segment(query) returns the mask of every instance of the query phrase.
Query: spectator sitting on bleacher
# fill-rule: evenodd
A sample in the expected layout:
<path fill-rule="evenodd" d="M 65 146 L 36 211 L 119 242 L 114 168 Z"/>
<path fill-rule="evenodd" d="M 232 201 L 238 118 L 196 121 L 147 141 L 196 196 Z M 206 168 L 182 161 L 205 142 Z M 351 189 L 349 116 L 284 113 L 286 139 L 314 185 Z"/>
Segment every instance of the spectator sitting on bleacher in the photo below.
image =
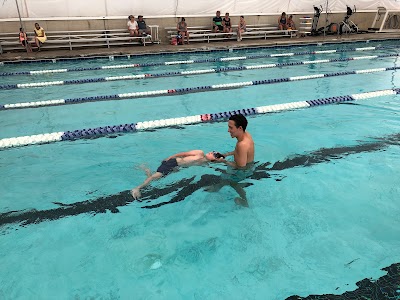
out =
<path fill-rule="evenodd" d="M 288 27 L 286 15 L 285 11 L 284 13 L 283 11 L 281 15 L 278 19 L 278 26 L 279 30 L 286 30 Z"/>
<path fill-rule="evenodd" d="M 295 30 L 296 30 L 296 28 L 295 24 L 293 20 L 293 16 L 291 15 L 288 17 L 287 24 L 288 29 Z"/>
<path fill-rule="evenodd" d="M 39 23 L 35 23 L 35 30 L 34 28 L 35 36 L 35 42 L 38 48 L 38 51 L 40 51 L 40 47 L 47 39 L 44 29 L 41 27 L 40 27 Z"/>
<path fill-rule="evenodd" d="M 232 32 L 231 20 L 229 16 L 229 13 L 226 13 L 224 18 L 223 19 L 222 23 L 223 25 L 223 31 L 224 33 L 228 33 Z M 230 37 L 232 35 L 226 35 L 226 37 Z"/>
<path fill-rule="evenodd" d="M 213 32 L 222 32 L 224 28 L 223 27 L 222 23 L 222 19 L 220 15 L 220 11 L 218 11 L 217 10 L 216 15 L 213 19 Z"/>
<path fill-rule="evenodd" d="M 140 15 L 139 14 L 137 23 L 138 25 L 139 35 L 150 35 L 150 28 L 147 26 L 145 21 L 144 20 L 142 15 Z"/>
<path fill-rule="evenodd" d="M 180 35 L 182 40 L 182 43 L 184 43 L 185 36 L 188 44 L 189 44 L 189 35 L 187 27 L 187 22 L 186 24 L 185 19 L 186 18 L 182 17 L 180 22 L 177 25 L 177 27 L 178 35 Z"/>
<path fill-rule="evenodd" d="M 20 42 L 24 47 L 27 51 L 28 52 L 32 52 L 31 46 L 30 45 L 26 34 L 23 30 L 23 28 L 20 28 L 19 39 Z"/>
<path fill-rule="evenodd" d="M 244 20 L 244 16 L 240 16 L 240 19 L 237 30 L 237 41 L 241 41 L 242 39 L 242 35 L 240 35 L 246 31 L 246 21 Z"/>
<path fill-rule="evenodd" d="M 138 28 L 138 24 L 135 20 L 133 15 L 131 15 L 128 17 L 128 21 L 127 24 L 130 35 L 131 36 L 138 36 L 139 34 Z"/>

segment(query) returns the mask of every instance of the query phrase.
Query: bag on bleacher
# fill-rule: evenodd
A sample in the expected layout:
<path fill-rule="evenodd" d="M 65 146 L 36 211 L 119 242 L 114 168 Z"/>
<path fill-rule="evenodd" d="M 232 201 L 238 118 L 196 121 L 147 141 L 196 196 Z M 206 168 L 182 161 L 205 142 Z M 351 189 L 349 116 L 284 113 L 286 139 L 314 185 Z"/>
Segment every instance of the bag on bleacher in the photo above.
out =
<path fill-rule="evenodd" d="M 178 46 L 179 45 L 183 45 L 183 42 L 182 35 L 178 34 L 176 38 Z"/>
<path fill-rule="evenodd" d="M 171 45 L 177 45 L 177 38 L 176 37 L 172 37 L 171 40 Z"/>

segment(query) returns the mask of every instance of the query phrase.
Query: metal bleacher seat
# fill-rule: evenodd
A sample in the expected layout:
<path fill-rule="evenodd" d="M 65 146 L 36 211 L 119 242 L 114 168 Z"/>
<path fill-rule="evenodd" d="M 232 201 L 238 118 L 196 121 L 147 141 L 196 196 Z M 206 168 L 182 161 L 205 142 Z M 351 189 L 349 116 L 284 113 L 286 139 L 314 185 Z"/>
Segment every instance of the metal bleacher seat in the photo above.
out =
<path fill-rule="evenodd" d="M 47 40 L 43 45 L 42 49 L 66 49 L 73 50 L 74 48 L 95 47 L 105 47 L 109 48 L 113 46 L 132 45 L 137 44 L 145 46 L 150 43 L 160 43 L 158 36 L 158 26 L 149 26 L 152 30 L 153 35 L 149 35 L 136 37 L 131 37 L 126 29 L 94 30 L 72 31 L 46 31 Z M 24 49 L 20 44 L 18 38 L 18 33 L 0 33 L 0 53 L 2 52 L 19 50 L 23 51 Z M 34 44 L 34 33 L 27 33 L 29 41 Z"/>
<path fill-rule="evenodd" d="M 215 41 L 232 40 L 237 38 L 237 25 L 232 25 L 232 32 L 228 33 L 220 33 L 222 32 L 215 33 L 211 31 L 211 26 L 202 26 L 188 27 L 189 37 L 189 42 L 206 42 Z M 264 39 L 278 37 L 290 37 L 296 36 L 297 30 L 278 30 L 276 26 L 272 26 L 269 24 L 256 24 L 252 25 L 247 25 L 247 31 L 241 34 L 242 38 Z M 177 32 L 176 28 L 171 27 L 167 28 L 166 27 L 169 40 L 176 36 Z"/>

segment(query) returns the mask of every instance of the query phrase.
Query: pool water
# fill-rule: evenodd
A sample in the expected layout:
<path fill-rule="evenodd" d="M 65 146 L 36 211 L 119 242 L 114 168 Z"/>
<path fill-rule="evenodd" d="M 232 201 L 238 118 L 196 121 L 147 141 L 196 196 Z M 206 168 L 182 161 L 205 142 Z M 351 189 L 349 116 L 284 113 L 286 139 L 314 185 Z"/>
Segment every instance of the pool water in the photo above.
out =
<path fill-rule="evenodd" d="M 226 122 L 204 123 L 89 139 L 8 149 L 0 152 L 0 265 L 0 299 L 284 299 L 293 295 L 301 296 L 331 294 L 339 295 L 357 289 L 356 282 L 366 278 L 378 279 L 387 273 L 381 269 L 400 261 L 400 209 L 398 201 L 400 182 L 398 171 L 400 133 L 399 96 L 392 95 L 350 102 L 248 117 L 248 129 L 255 141 L 258 171 L 244 183 L 250 208 L 235 205 L 235 191 L 227 186 L 214 194 L 203 190 L 208 178 L 218 178 L 225 167 L 213 165 L 183 169 L 151 185 L 144 193 L 143 202 L 133 201 L 128 191 L 146 178 L 140 167 L 144 163 L 154 171 L 163 159 L 174 153 L 193 149 L 231 151 L 237 141 L 229 137 Z M 400 86 L 399 70 L 332 77 L 191 94 L 119 100 L 39 108 L 0 111 L 0 138 L 4 138 L 194 115 L 395 88 Z M 255 49 L 142 57 L 108 61 L 104 59 L 0 66 L 0 72 L 97 66 L 278 53 L 352 48 L 385 45 L 391 49 L 196 64 L 50 74 L 35 76 L 8 76 L 1 79 L 3 84 L 8 84 L 206 69 L 229 66 L 251 65 L 398 53 L 400 45 L 398 40 L 364 43 L 297 46 L 290 48 Z M 207 74 L 9 90 L 0 90 L 0 104 L 199 86 L 335 72 L 398 66 L 398 57 Z"/>

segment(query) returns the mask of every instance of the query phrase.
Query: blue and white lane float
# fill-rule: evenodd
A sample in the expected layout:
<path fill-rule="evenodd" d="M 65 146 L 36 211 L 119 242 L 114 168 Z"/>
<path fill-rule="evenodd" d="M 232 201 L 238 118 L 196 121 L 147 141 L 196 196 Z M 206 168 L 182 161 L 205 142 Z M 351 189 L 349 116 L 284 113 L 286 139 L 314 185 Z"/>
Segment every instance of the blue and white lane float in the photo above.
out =
<path fill-rule="evenodd" d="M 192 64 L 203 63 L 232 61 L 256 59 L 264 58 L 285 57 L 305 55 L 327 54 L 360 51 L 368 51 L 388 49 L 397 49 L 397 46 L 380 46 L 376 47 L 370 47 L 354 48 L 335 50 L 328 50 L 310 51 L 291 53 L 262 54 L 258 55 L 241 56 L 235 57 L 226 57 L 210 59 L 192 60 L 174 61 L 154 63 L 132 64 L 117 65 L 80 68 L 44 70 L 13 72 L 0 73 L 0 76 L 32 75 L 39 75 L 53 73 L 60 73 L 71 72 L 86 71 L 103 70 L 112 69 L 135 68 L 159 66 L 170 66 L 184 64 Z"/>
<path fill-rule="evenodd" d="M 285 78 L 280 78 L 234 83 L 219 84 L 208 86 L 202 86 L 186 88 L 171 89 L 151 91 L 126 93 L 120 94 L 95 96 L 91 96 L 79 98 L 61 99 L 49 100 L 33 102 L 26 102 L 0 105 L 0 110 L 20 109 L 25 108 L 34 108 L 46 106 L 65 105 L 89 102 L 106 101 L 118 99 L 126 99 L 150 97 L 182 94 L 220 90 L 232 89 L 256 85 L 271 84 L 294 81 L 308 80 L 327 77 L 351 75 L 379 72 L 400 69 L 400 66 L 398 67 L 380 68 L 350 71 L 339 72 L 323 74 L 296 76 Z"/>
<path fill-rule="evenodd" d="M 125 80 L 145 79 L 176 76 L 197 75 L 213 73 L 226 72 L 249 70 L 268 68 L 305 65 L 312 64 L 329 63 L 358 60 L 367 60 L 380 58 L 399 57 L 400 54 L 394 54 L 379 55 L 367 56 L 362 56 L 336 59 L 316 60 L 271 64 L 255 65 L 249 66 L 227 67 L 212 69 L 208 69 L 188 71 L 172 72 L 149 74 L 150 73 L 143 74 L 119 76 L 104 77 L 98 78 L 79 79 L 75 80 L 55 81 L 31 83 L 10 84 L 6 85 L 0 85 L 0 90 L 5 89 L 14 89 L 27 88 L 42 87 L 60 85 L 68 85 L 101 82 Z"/>
<path fill-rule="evenodd" d="M 231 116 L 240 113 L 247 116 L 305 108 L 323 105 L 371 98 L 392 95 L 400 94 L 400 88 L 396 89 L 380 90 L 350 95 L 322 98 L 314 100 L 302 101 L 256 107 L 224 112 L 206 114 L 167 119 L 149 121 L 127 124 L 75 130 L 71 131 L 50 133 L 28 136 L 17 137 L 0 139 L 0 149 L 25 146 L 37 144 L 41 144 L 82 139 L 97 138 L 117 133 L 125 133 L 151 129 L 162 128 L 180 125 L 185 125 L 225 120 Z"/>

